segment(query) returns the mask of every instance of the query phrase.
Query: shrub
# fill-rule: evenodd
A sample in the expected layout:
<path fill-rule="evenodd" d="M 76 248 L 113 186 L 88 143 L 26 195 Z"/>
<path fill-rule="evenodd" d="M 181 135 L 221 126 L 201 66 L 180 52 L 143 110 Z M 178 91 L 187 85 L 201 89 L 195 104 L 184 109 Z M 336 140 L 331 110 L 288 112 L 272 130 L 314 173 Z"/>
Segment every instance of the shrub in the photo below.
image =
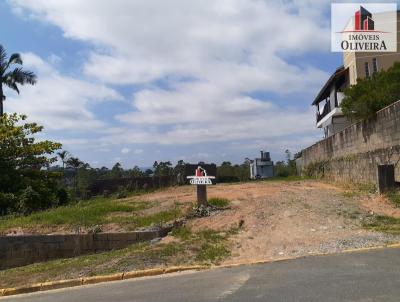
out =
<path fill-rule="evenodd" d="M 20 213 L 24 214 L 28 214 L 30 213 L 37 208 L 41 201 L 41 197 L 39 193 L 34 190 L 31 186 L 30 186 L 25 189 L 22 192 L 19 197 L 17 208 Z"/>
<path fill-rule="evenodd" d="M 61 205 L 66 205 L 70 200 L 70 195 L 68 191 L 64 188 L 62 188 L 58 190 L 57 194 L 58 204 Z"/>
<path fill-rule="evenodd" d="M 16 196 L 12 193 L 4 193 L 0 192 L 0 214 L 1 216 L 6 215 L 12 213 L 15 209 L 17 201 L 17 200 Z"/>
<path fill-rule="evenodd" d="M 119 186 L 118 188 L 117 199 L 122 199 L 127 197 L 128 195 L 127 191 L 123 186 Z"/>
<path fill-rule="evenodd" d="M 400 98 L 400 62 L 396 62 L 393 66 L 386 71 L 382 71 L 374 74 L 371 78 L 363 80 L 359 80 L 357 84 L 350 87 L 344 91 L 345 97 L 341 104 L 342 112 L 348 117 L 353 120 L 366 119 L 374 115 L 379 110 L 399 100 Z"/>

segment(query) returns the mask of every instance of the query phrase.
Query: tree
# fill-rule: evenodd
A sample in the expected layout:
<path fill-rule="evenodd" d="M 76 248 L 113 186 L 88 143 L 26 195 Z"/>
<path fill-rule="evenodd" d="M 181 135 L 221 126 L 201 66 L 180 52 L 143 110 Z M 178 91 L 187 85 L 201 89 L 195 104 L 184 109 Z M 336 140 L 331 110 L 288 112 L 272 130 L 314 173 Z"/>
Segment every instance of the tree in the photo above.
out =
<path fill-rule="evenodd" d="M 183 185 L 185 182 L 185 170 L 186 164 L 183 160 L 179 160 L 176 165 L 173 169 L 173 173 L 176 178 L 177 184 L 179 185 Z"/>
<path fill-rule="evenodd" d="M 77 179 L 78 169 L 85 166 L 85 163 L 80 160 L 79 158 L 75 157 L 71 157 L 66 161 L 67 167 L 74 169 L 73 179 L 74 189 L 75 195 L 77 195 L 77 188 L 78 184 Z"/>
<path fill-rule="evenodd" d="M 123 169 L 120 163 L 118 162 L 112 167 L 111 172 L 111 176 L 114 178 L 121 178 L 123 175 L 124 170 Z"/>
<path fill-rule="evenodd" d="M 373 74 L 371 78 L 359 80 L 357 84 L 347 88 L 344 92 L 345 96 L 341 104 L 341 108 L 343 112 L 349 119 L 353 120 L 366 119 L 371 117 L 379 110 L 399 100 L 400 98 L 400 62 L 396 62 L 393 66 L 386 71 L 381 71 Z"/>
<path fill-rule="evenodd" d="M 154 164 L 153 163 L 154 171 L 154 175 L 157 176 L 167 176 L 172 175 L 173 172 L 172 163 L 169 161 L 164 162 L 160 161 L 159 164 L 156 160 Z"/>
<path fill-rule="evenodd" d="M 63 169 L 64 171 L 65 169 L 65 165 L 68 159 L 69 153 L 68 151 L 64 150 L 62 151 L 57 153 L 57 154 L 61 160 L 62 161 Z"/>
<path fill-rule="evenodd" d="M 144 174 L 141 169 L 137 166 L 133 166 L 135 167 L 130 171 L 130 175 L 133 177 L 140 177 L 144 176 Z"/>
<path fill-rule="evenodd" d="M 3 46 L 0 44 L 0 116 L 2 116 L 4 112 L 3 107 L 3 103 L 6 98 L 3 92 L 3 84 L 9 88 L 15 91 L 19 94 L 19 90 L 18 85 L 22 85 L 29 84 L 34 85 L 36 82 L 36 76 L 32 71 L 27 71 L 20 67 L 16 67 L 13 69 L 14 64 L 20 65 L 24 64 L 19 53 L 12 54 L 8 59 L 7 54 Z"/>
<path fill-rule="evenodd" d="M 57 180 L 61 175 L 57 172 L 50 172 L 45 170 L 51 163 L 55 162 L 57 158 L 51 155 L 57 150 L 61 148 L 61 144 L 45 140 L 38 142 L 37 143 L 34 136 L 44 128 L 34 123 L 26 123 L 26 116 L 14 114 L 10 115 L 4 114 L 0 119 L 0 214 L 4 214 L 17 211 L 24 213 L 28 213 L 35 210 L 44 209 L 58 203 L 57 196 Z"/>
<path fill-rule="evenodd" d="M 153 174 L 153 170 L 149 169 L 146 169 L 144 173 L 146 176 L 149 176 Z"/>

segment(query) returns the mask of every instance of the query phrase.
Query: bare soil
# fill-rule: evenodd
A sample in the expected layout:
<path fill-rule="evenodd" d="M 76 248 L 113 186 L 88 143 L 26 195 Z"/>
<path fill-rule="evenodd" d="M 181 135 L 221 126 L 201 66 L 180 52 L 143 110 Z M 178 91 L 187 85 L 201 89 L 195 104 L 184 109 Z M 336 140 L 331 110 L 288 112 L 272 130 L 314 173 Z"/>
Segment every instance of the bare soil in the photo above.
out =
<path fill-rule="evenodd" d="M 315 180 L 306 180 L 289 182 L 281 181 L 265 181 L 234 184 L 221 184 L 208 187 L 208 197 L 223 197 L 231 200 L 230 210 L 219 211 L 208 217 L 194 219 L 189 221 L 188 225 L 195 231 L 208 228 L 219 230 L 225 230 L 238 226 L 240 221 L 244 220 L 244 225 L 241 231 L 230 239 L 231 255 L 224 263 L 243 263 L 261 260 L 268 260 L 290 256 L 298 256 L 321 252 L 336 252 L 344 249 L 380 245 L 394 241 L 400 241 L 400 238 L 370 231 L 363 229 L 361 225 L 363 220 L 373 212 L 379 214 L 400 215 L 400 210 L 395 208 L 385 200 L 381 200 L 375 196 L 361 196 L 347 197 L 343 188 Z M 158 201 L 162 205 L 168 207 L 177 201 L 182 202 L 193 202 L 195 198 L 195 186 L 184 186 L 141 196 L 141 200 Z"/>

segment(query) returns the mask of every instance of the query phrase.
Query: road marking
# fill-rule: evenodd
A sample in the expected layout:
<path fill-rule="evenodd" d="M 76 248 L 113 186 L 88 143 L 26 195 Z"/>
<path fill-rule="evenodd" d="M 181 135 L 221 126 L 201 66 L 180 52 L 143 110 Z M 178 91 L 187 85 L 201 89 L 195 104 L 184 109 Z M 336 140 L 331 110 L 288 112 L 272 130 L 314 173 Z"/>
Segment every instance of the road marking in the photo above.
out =
<path fill-rule="evenodd" d="M 223 299 L 233 294 L 238 290 L 249 280 L 250 276 L 249 272 L 245 274 L 241 274 L 237 276 L 232 280 L 228 280 L 232 282 L 232 283 L 228 288 L 228 289 L 223 292 L 218 296 L 215 298 L 219 299 Z"/>

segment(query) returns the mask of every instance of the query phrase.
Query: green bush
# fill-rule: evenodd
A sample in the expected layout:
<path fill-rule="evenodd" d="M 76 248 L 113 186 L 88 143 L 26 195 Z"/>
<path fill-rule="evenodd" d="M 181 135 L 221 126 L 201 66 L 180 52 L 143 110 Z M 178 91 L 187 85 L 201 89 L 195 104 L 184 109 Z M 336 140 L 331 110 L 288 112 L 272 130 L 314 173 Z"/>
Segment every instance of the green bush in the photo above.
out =
<path fill-rule="evenodd" d="M 70 195 L 66 188 L 62 188 L 58 190 L 57 194 L 58 204 L 61 205 L 66 205 L 70 200 Z"/>
<path fill-rule="evenodd" d="M 348 88 L 344 92 L 345 96 L 341 104 L 342 112 L 348 117 L 353 120 L 366 119 L 371 117 L 379 110 L 399 100 L 400 98 L 400 62 L 396 62 L 393 66 L 386 71 L 382 71 L 373 74 L 371 78 L 362 80 L 358 80 L 358 83 Z"/>
<path fill-rule="evenodd" d="M 17 200 L 16 196 L 12 193 L 4 193 L 0 192 L 0 216 L 11 214 L 13 212 L 14 212 Z"/>
<path fill-rule="evenodd" d="M 122 199 L 128 197 L 128 193 L 126 189 L 127 188 L 122 187 L 124 186 L 119 186 L 118 189 L 117 195 L 117 199 Z"/>
<path fill-rule="evenodd" d="M 39 193 L 34 190 L 30 186 L 25 189 L 22 192 L 19 197 L 17 208 L 19 213 L 26 214 L 27 214 L 33 211 L 39 205 L 41 201 L 41 197 Z"/>

